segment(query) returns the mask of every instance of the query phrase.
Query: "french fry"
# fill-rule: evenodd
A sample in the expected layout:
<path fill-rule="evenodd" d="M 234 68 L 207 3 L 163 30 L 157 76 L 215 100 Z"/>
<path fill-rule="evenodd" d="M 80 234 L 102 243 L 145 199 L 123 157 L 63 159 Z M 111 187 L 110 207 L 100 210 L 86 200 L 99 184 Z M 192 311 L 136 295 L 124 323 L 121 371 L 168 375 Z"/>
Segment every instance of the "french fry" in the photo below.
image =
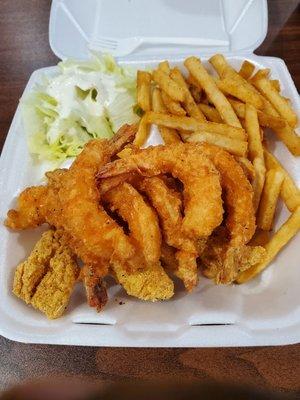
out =
<path fill-rule="evenodd" d="M 288 123 L 292 128 L 295 128 L 297 124 L 297 116 L 288 103 L 278 92 L 273 86 L 271 82 L 266 78 L 253 78 L 253 83 L 258 90 L 266 97 L 276 110 Z"/>
<path fill-rule="evenodd" d="M 245 60 L 242 65 L 239 71 L 239 75 L 243 78 L 247 80 L 251 77 L 255 69 L 255 68 L 254 64 L 253 64 L 247 60 Z"/>
<path fill-rule="evenodd" d="M 176 130 L 161 126 L 159 129 L 161 136 L 165 144 L 167 145 L 175 143 L 179 143 L 182 142 L 180 136 Z"/>
<path fill-rule="evenodd" d="M 208 120 L 212 122 L 221 123 L 223 122 L 221 117 L 217 109 L 206 104 L 202 103 L 201 103 L 197 105 L 199 108 Z"/>
<path fill-rule="evenodd" d="M 185 116 L 186 114 L 186 112 L 179 102 L 173 100 L 166 92 L 162 91 L 161 94 L 161 95 L 163 102 L 169 113 L 180 116 Z"/>
<path fill-rule="evenodd" d="M 160 62 L 158 65 L 158 69 L 159 69 L 168 74 L 170 73 L 170 69 L 169 62 L 167 60 Z"/>
<path fill-rule="evenodd" d="M 270 80 L 271 85 L 272 83 L 273 88 L 279 92 L 281 91 L 280 83 L 279 80 L 277 80 L 273 79 L 275 80 Z"/>
<path fill-rule="evenodd" d="M 186 83 L 189 85 L 189 89 L 196 103 L 200 103 L 202 97 L 203 91 L 201 86 L 199 82 L 196 81 L 190 73 L 187 78 L 185 78 Z"/>
<path fill-rule="evenodd" d="M 151 109 L 151 75 L 149 72 L 143 71 L 137 71 L 137 102 L 140 108 L 144 111 L 150 111 Z"/>
<path fill-rule="evenodd" d="M 300 204 L 300 192 L 296 185 L 291 177 L 276 158 L 275 156 L 270 153 L 265 149 L 264 154 L 266 167 L 268 170 L 275 169 L 281 172 L 284 176 L 284 180 L 281 187 L 280 195 L 282 199 L 286 205 L 289 211 L 293 212 Z"/>
<path fill-rule="evenodd" d="M 271 115 L 259 110 L 257 110 L 257 114 L 259 122 L 261 126 L 270 128 L 274 130 L 275 129 L 280 129 L 285 127 L 286 123 L 284 119 Z M 232 99 L 228 99 L 237 115 L 239 118 L 244 119 L 245 117 L 245 113 L 246 105 L 243 103 L 239 101 Z"/>
<path fill-rule="evenodd" d="M 260 96 L 253 91 L 254 90 L 250 90 L 247 86 L 241 83 L 236 79 L 231 76 L 227 76 L 221 80 L 217 78 L 215 81 L 217 86 L 224 94 L 233 96 L 245 103 L 252 104 L 255 108 L 259 109 L 263 109 L 263 103 Z"/>
<path fill-rule="evenodd" d="M 152 96 L 152 107 L 154 112 L 163 113 L 165 114 L 169 112 L 168 111 L 162 99 L 161 90 L 157 87 L 153 89 Z"/>
<path fill-rule="evenodd" d="M 293 129 L 288 123 L 287 121 L 282 118 L 284 121 L 284 126 L 280 127 L 272 126 L 272 129 L 275 133 L 279 140 L 283 142 L 291 153 L 296 156 L 300 156 L 300 138 Z M 266 98 L 262 96 L 264 103 L 264 111 L 265 113 L 275 117 L 280 117 L 280 115 L 273 106 Z"/>
<path fill-rule="evenodd" d="M 268 77 L 270 74 L 271 70 L 268 68 L 264 69 L 262 69 L 258 70 L 255 74 L 255 75 L 249 80 L 253 82 L 255 79 L 268 78 Z"/>
<path fill-rule="evenodd" d="M 286 222 L 285 222 L 273 236 L 268 243 L 264 246 L 266 250 L 266 254 L 263 261 L 251 267 L 247 270 L 241 273 L 238 277 L 236 281 L 240 284 L 248 281 L 256 276 L 264 270 L 276 256 L 283 247 L 296 235 L 300 228 L 300 207 L 297 207 Z"/>
<path fill-rule="evenodd" d="M 257 226 L 263 230 L 271 230 L 272 228 L 275 211 L 280 191 L 284 178 L 284 174 L 277 169 L 272 169 L 267 171 L 266 175 L 265 182 L 257 215 Z"/>
<path fill-rule="evenodd" d="M 253 165 L 255 172 L 255 178 L 252 184 L 254 194 L 253 195 L 253 200 L 254 210 L 256 211 L 258 208 L 261 197 L 262 191 L 264 186 L 266 169 L 265 167 L 264 160 L 259 157 L 258 157 L 253 160 Z"/>
<path fill-rule="evenodd" d="M 222 85 L 222 90 L 226 91 L 226 93 L 234 96 L 245 102 L 252 104 L 258 109 L 263 109 L 263 102 L 260 95 L 254 91 L 252 85 L 235 71 L 227 62 L 224 56 L 217 54 L 212 57 L 209 60 L 218 73 L 221 79 L 218 85 Z"/>
<path fill-rule="evenodd" d="M 210 63 L 214 68 L 217 72 L 220 78 L 223 79 L 226 75 L 228 72 L 229 68 L 231 68 L 227 62 L 224 56 L 220 54 L 216 54 L 210 58 L 209 61 Z"/>
<path fill-rule="evenodd" d="M 188 84 L 198 88 L 200 90 L 202 90 L 202 86 L 201 85 L 193 76 L 194 75 L 189 74 L 186 79 L 186 81 Z"/>
<path fill-rule="evenodd" d="M 243 157 L 237 157 L 236 159 L 241 166 L 247 178 L 250 182 L 253 182 L 255 178 L 255 170 L 253 165 L 247 158 Z"/>
<path fill-rule="evenodd" d="M 153 71 L 153 78 L 155 82 L 159 85 L 162 90 L 168 94 L 171 99 L 175 101 L 180 102 L 184 101 L 185 96 L 184 92 L 180 86 L 173 80 L 169 77 L 169 75 L 160 69 Z"/>
<path fill-rule="evenodd" d="M 185 60 L 184 64 L 194 78 L 194 79 L 198 81 L 200 85 L 206 93 L 211 102 L 215 105 L 216 108 L 219 112 L 223 120 L 228 124 L 236 127 L 241 128 L 240 122 L 233 110 L 230 104 L 224 95 L 217 87 L 212 77 L 208 73 L 204 67 L 201 63 L 200 60 L 195 57 L 190 57 Z"/>
<path fill-rule="evenodd" d="M 133 152 L 132 148 L 128 147 L 126 147 L 120 151 L 117 155 L 119 158 L 123 159 L 129 157 L 132 153 Z"/>
<path fill-rule="evenodd" d="M 193 97 L 195 102 L 196 102 L 196 104 L 200 103 L 200 102 L 202 98 L 202 90 L 196 87 L 197 86 L 190 85 L 189 88 L 190 92 Z"/>
<path fill-rule="evenodd" d="M 179 136 L 178 132 L 174 129 L 162 126 L 159 126 L 159 131 L 164 142 L 166 144 L 176 143 L 181 142 L 180 136 Z M 152 106 L 154 111 L 157 112 L 166 113 L 167 111 L 165 106 L 162 100 L 161 95 L 160 89 L 156 88 L 155 87 L 152 93 Z"/>
<path fill-rule="evenodd" d="M 264 105 L 264 112 L 258 111 L 258 115 L 259 121 L 262 126 L 269 127 L 273 130 L 279 140 L 283 142 L 291 153 L 296 156 L 300 156 L 300 138 L 284 119 L 280 117 L 277 112 L 268 100 L 263 97 Z M 241 111 L 240 104 L 239 107 L 235 107 L 234 100 L 230 99 L 230 101 L 237 114 L 241 119 L 242 115 L 239 111 Z M 244 128 L 242 119 L 241 123 Z"/>
<path fill-rule="evenodd" d="M 200 132 L 195 132 L 186 136 L 186 141 L 191 142 L 203 142 L 213 144 L 223 148 L 227 151 L 236 156 L 245 157 L 247 150 L 247 142 L 236 139 L 231 138 L 220 134 L 207 132 L 204 131 Z"/>
<path fill-rule="evenodd" d="M 147 120 L 147 113 L 145 113 L 143 117 L 141 119 L 139 123 L 138 131 L 137 132 L 134 140 L 133 143 L 135 146 L 140 147 L 145 143 L 149 135 L 150 131 L 150 126 Z"/>
<path fill-rule="evenodd" d="M 295 156 L 300 156 L 300 138 L 287 122 L 285 122 L 285 126 L 282 128 L 278 128 L 274 127 L 272 128 L 274 131 L 276 135 L 286 146 L 291 153 Z"/>
<path fill-rule="evenodd" d="M 258 120 L 257 111 L 251 104 L 246 104 L 245 109 L 245 123 L 246 131 L 248 134 L 248 140 L 249 146 L 248 150 L 249 156 L 250 161 L 252 161 L 256 158 L 260 158 L 264 160 L 263 148 L 262 144 L 261 139 L 260 129 Z"/>
<path fill-rule="evenodd" d="M 240 128 L 229 126 L 225 124 L 221 124 L 207 121 L 205 122 L 201 122 L 191 117 L 181 117 L 173 115 L 157 113 L 153 112 L 147 112 L 144 116 L 149 123 L 165 126 L 176 129 L 188 131 L 200 131 L 205 132 L 216 133 L 230 138 L 235 139 L 242 141 L 246 141 L 246 135 L 244 130 Z"/>
<path fill-rule="evenodd" d="M 179 69 L 178 68 L 174 68 L 170 73 L 170 77 L 184 90 L 185 94 L 185 99 L 183 102 L 184 106 L 186 110 L 189 115 L 190 116 L 200 121 L 206 121 L 206 119 L 204 115 L 200 109 L 197 106 L 192 95 L 191 94 L 185 81 Z"/>

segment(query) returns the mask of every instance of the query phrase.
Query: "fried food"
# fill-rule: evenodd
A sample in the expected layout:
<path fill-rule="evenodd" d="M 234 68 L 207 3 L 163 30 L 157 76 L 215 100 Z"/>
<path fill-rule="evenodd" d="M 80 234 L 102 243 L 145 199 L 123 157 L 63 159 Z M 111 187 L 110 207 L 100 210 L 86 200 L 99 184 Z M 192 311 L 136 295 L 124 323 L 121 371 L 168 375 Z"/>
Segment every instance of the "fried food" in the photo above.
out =
<path fill-rule="evenodd" d="M 238 162 L 228 153 L 219 147 L 207 144 L 202 144 L 198 146 L 199 152 L 209 157 L 219 172 L 221 177 L 221 183 L 224 193 L 225 208 L 227 212 L 227 216 L 225 220 L 226 225 L 231 236 L 231 244 L 234 246 L 238 246 L 247 243 L 252 237 L 255 231 L 255 215 L 253 205 L 253 190 L 242 169 Z"/>
<path fill-rule="evenodd" d="M 214 279 L 216 283 L 230 283 L 234 281 L 242 271 L 246 271 L 253 266 L 262 261 L 262 260 L 265 255 L 265 249 L 261 246 L 247 246 L 245 245 L 237 247 L 228 247 L 230 237 L 226 228 L 224 227 L 219 227 L 208 240 L 207 245 L 201 256 L 202 271 L 205 276 L 210 279 Z"/>
<path fill-rule="evenodd" d="M 159 126 L 159 131 L 164 142 L 166 144 L 176 143 L 181 141 L 180 137 L 178 133 L 175 129 L 168 128 L 163 126 Z M 162 100 L 161 92 L 159 88 L 154 88 L 153 92 L 152 93 L 152 101 L 153 111 L 156 112 L 161 113 L 165 113 L 168 111 L 167 110 Z"/>
<path fill-rule="evenodd" d="M 284 179 L 284 175 L 281 171 L 274 169 L 270 169 L 266 174 L 265 184 L 263 190 L 259 207 L 257 215 L 257 226 L 264 230 L 271 230 L 272 228 L 275 212 L 276 207 L 282 183 Z"/>
<path fill-rule="evenodd" d="M 149 124 L 156 124 L 159 126 L 165 126 L 170 128 L 183 130 L 192 132 L 196 131 L 205 132 L 215 133 L 227 137 L 243 141 L 246 140 L 246 134 L 244 129 L 231 126 L 227 125 L 223 123 L 216 123 L 207 121 L 201 122 L 191 117 L 181 117 L 173 115 L 159 113 L 153 112 L 147 112 L 144 116 L 147 120 Z"/>
<path fill-rule="evenodd" d="M 163 103 L 167 110 L 172 114 L 174 114 L 180 116 L 185 116 L 186 114 L 186 112 L 182 107 L 180 103 L 181 102 L 175 101 L 164 91 L 161 91 L 161 95 Z"/>
<path fill-rule="evenodd" d="M 181 102 L 184 101 L 185 96 L 184 91 L 174 80 L 170 78 L 169 74 L 165 72 L 161 69 L 159 69 L 153 72 L 153 78 L 156 83 L 158 83 L 162 90 L 163 91 L 173 100 L 177 102 Z"/>
<path fill-rule="evenodd" d="M 120 151 L 124 145 L 132 140 L 136 132 L 136 126 L 130 127 L 125 125 L 112 140 L 95 140 L 88 143 L 67 172 L 61 176 L 59 188 L 54 188 L 57 193 L 51 196 L 52 200 L 36 210 L 42 210 L 45 221 L 38 221 L 48 223 L 58 228 L 62 228 L 69 238 L 69 246 L 87 266 L 93 265 L 101 285 L 101 277 L 107 274 L 110 262 L 119 261 L 129 270 L 136 270 L 142 268 L 145 262 L 142 256 L 136 250 L 133 242 L 123 231 L 121 227 L 111 218 L 107 214 L 100 203 L 100 195 L 96 185 L 95 175 L 99 167 L 109 161 L 112 156 Z M 7 226 L 15 228 L 18 216 L 27 213 L 28 206 L 27 202 L 21 202 L 22 209 L 10 212 L 6 221 Z M 50 184 L 48 193 L 52 193 L 53 189 Z M 94 300 L 89 299 L 90 305 L 95 304 Z M 95 282 L 96 278 L 91 279 L 84 281 Z M 87 290 L 88 295 L 94 290 Z M 32 205 L 29 201 L 30 211 Z"/>
<path fill-rule="evenodd" d="M 187 290 L 190 291 L 197 285 L 198 279 L 197 265 L 196 260 L 198 256 L 198 252 L 194 241 L 184 234 L 182 227 L 183 218 L 182 217 L 182 200 L 176 191 L 172 189 L 159 177 L 153 177 L 151 178 L 145 178 L 141 180 L 135 180 L 134 185 L 141 191 L 146 194 L 157 213 L 159 217 L 162 229 L 163 237 L 167 245 L 172 246 L 177 249 L 174 256 L 177 261 L 177 268 L 173 271 L 175 275 L 182 279 Z"/>
<path fill-rule="evenodd" d="M 255 70 L 255 65 L 250 62 L 247 60 L 245 60 L 242 64 L 242 65 L 239 71 L 239 75 L 243 78 L 247 80 L 251 78 L 252 75 Z"/>
<path fill-rule="evenodd" d="M 67 244 L 65 238 L 64 234 L 60 231 L 49 230 L 43 234 L 41 238 L 36 244 L 32 252 L 27 259 L 18 266 L 15 273 L 13 287 L 13 293 L 27 303 L 46 314 L 49 319 L 54 319 L 60 317 L 66 308 L 79 274 L 79 269 L 76 262 L 76 257 Z"/>
<path fill-rule="evenodd" d="M 261 138 L 258 116 L 257 110 L 250 104 L 246 104 L 245 111 L 245 121 L 246 131 L 248 134 L 248 144 L 249 142 L 248 151 L 248 155 L 251 162 L 257 157 L 264 160 L 263 149 Z"/>
<path fill-rule="evenodd" d="M 47 198 L 48 188 L 43 186 L 38 186 L 36 187 L 30 187 L 25 189 L 19 196 L 17 200 L 17 210 L 12 209 L 8 211 L 7 216 L 5 223 L 6 226 L 12 229 L 23 229 L 34 228 L 44 223 L 45 223 L 45 217 L 43 211 L 46 202 L 48 207 Z"/>
<path fill-rule="evenodd" d="M 200 151 L 210 158 L 220 173 L 226 213 L 225 224 L 227 228 L 227 235 L 221 241 L 218 234 L 217 251 L 210 252 L 210 247 L 215 248 L 209 242 L 201 258 L 202 262 L 210 269 L 219 269 L 215 277 L 217 283 L 230 283 L 236 278 L 242 258 L 246 259 L 250 257 L 250 252 L 246 253 L 245 245 L 252 237 L 255 231 L 255 214 L 253 206 L 253 190 L 239 163 L 230 155 L 225 151 L 218 147 L 206 144 L 202 144 Z M 246 263 L 245 265 L 251 265 Z"/>
<path fill-rule="evenodd" d="M 134 145 L 138 147 L 141 147 L 146 141 L 149 135 L 150 131 L 150 126 L 145 115 L 141 118 L 141 119 L 139 123 L 138 130 L 134 140 Z"/>
<path fill-rule="evenodd" d="M 224 56 L 220 54 L 216 54 L 209 59 L 209 61 L 213 66 L 219 75 L 221 79 L 219 82 L 221 86 L 217 84 L 220 90 L 241 100 L 245 103 L 251 104 L 257 109 L 263 108 L 263 102 L 260 95 L 255 91 L 249 82 L 245 79 L 236 71 L 228 64 Z"/>
<path fill-rule="evenodd" d="M 117 160 L 111 163 L 106 164 L 97 174 L 98 180 L 109 177 L 121 175 L 130 172 L 135 172 L 143 176 L 155 176 L 167 173 L 180 180 L 184 186 L 183 194 L 184 198 L 184 216 L 182 225 L 184 233 L 193 238 L 200 238 L 209 236 L 215 227 L 219 225 L 222 221 L 223 211 L 221 195 L 221 188 L 219 180 L 219 174 L 211 161 L 204 155 L 199 154 L 199 150 L 198 145 L 177 143 L 173 145 L 151 147 L 135 153 L 123 160 Z"/>
<path fill-rule="evenodd" d="M 206 121 L 206 119 L 204 115 L 201 110 L 201 109 L 198 108 L 196 103 L 188 88 L 188 86 L 183 77 L 179 69 L 178 68 L 174 68 L 170 73 L 170 77 L 181 87 L 185 94 L 185 98 L 183 102 L 186 111 L 187 111 L 188 115 L 200 121 Z"/>
<path fill-rule="evenodd" d="M 276 157 L 269 152 L 264 148 L 264 153 L 265 161 L 267 169 L 275 169 L 281 172 L 284 176 L 284 180 L 281 187 L 280 195 L 289 210 L 289 211 L 293 212 L 300 204 L 300 190 L 295 184 L 291 177 L 276 158 Z"/>
<path fill-rule="evenodd" d="M 130 237 L 136 242 L 137 250 L 142 252 L 147 264 L 144 269 L 128 273 L 122 264 L 118 262 L 112 263 L 111 268 L 116 279 L 121 284 L 128 294 L 143 300 L 164 300 L 173 296 L 174 292 L 173 283 L 160 264 L 161 242 L 161 235 L 157 216 L 153 209 L 145 201 L 143 197 L 133 186 L 128 183 L 124 183 L 106 192 L 103 196 L 103 200 L 111 210 L 119 215 L 128 225 Z"/>
<path fill-rule="evenodd" d="M 280 115 L 287 121 L 291 128 L 295 128 L 297 124 L 297 115 L 288 103 L 285 98 L 281 96 L 277 89 L 275 89 L 270 81 L 265 77 L 261 77 L 255 76 L 252 80 L 257 89 L 266 97 Z"/>
<path fill-rule="evenodd" d="M 200 85 L 206 93 L 209 99 L 214 105 L 219 112 L 223 120 L 229 125 L 234 126 L 240 128 L 241 124 L 233 110 L 230 104 L 224 95 L 218 88 L 212 77 L 208 73 L 202 64 L 200 60 L 195 57 L 190 57 L 185 60 L 184 64 L 190 73 L 193 77 Z"/>
<path fill-rule="evenodd" d="M 255 172 L 255 177 L 253 183 L 252 183 L 254 195 L 253 196 L 253 200 L 254 210 L 257 211 L 260 202 L 261 196 L 265 182 L 265 178 L 266 170 L 264 160 L 259 157 L 256 157 L 253 161 L 253 165 Z"/>
<path fill-rule="evenodd" d="M 151 75 L 149 72 L 143 71 L 137 71 L 137 102 L 140 108 L 144 111 L 150 111 L 151 109 Z"/>
<path fill-rule="evenodd" d="M 70 238 L 70 248 L 87 264 L 103 265 L 103 273 L 105 274 L 112 256 L 116 259 L 127 260 L 129 268 L 141 268 L 141 259 L 136 259 L 134 246 L 118 225 L 108 216 L 99 203 L 101 199 L 94 179 L 98 169 L 102 166 L 128 142 L 133 138 L 136 132 L 136 127 L 124 126 L 111 141 L 103 140 L 95 140 L 88 143 L 67 172 L 62 175 L 59 188 L 54 199 L 55 203 L 51 202 L 37 206 L 37 213 L 41 210 L 46 220 L 37 222 L 47 222 L 57 228 L 63 228 Z M 23 211 L 26 216 L 28 207 L 32 207 L 32 202 L 23 202 L 17 211 L 9 212 L 6 222 L 6 226 L 17 229 L 16 222 Z M 43 193 L 48 190 L 43 188 L 39 190 Z M 53 206 L 53 212 L 48 211 Z"/>
<path fill-rule="evenodd" d="M 292 179 L 272 154 L 265 150 L 264 128 L 269 127 L 294 155 L 300 155 L 300 140 L 294 130 L 297 120 L 289 101 L 280 94 L 280 82 L 269 78 L 270 69 L 255 71 L 255 66 L 245 60 L 239 72 L 234 70 L 222 55 L 217 54 L 209 60 L 219 75 L 219 79 L 211 76 L 199 59 L 190 56 L 184 63 L 190 73 L 186 79 L 179 68 L 170 68 L 168 61 L 161 62 L 155 71 L 137 71 L 137 103 L 145 112 L 138 127 L 124 126 L 112 140 L 94 140 L 86 145 L 69 170 L 56 170 L 47 174 L 48 185 L 27 188 L 19 196 L 17 209 L 8 211 L 6 225 L 13 229 L 33 228 L 47 222 L 56 240 L 46 235 L 36 246 L 37 251 L 16 269 L 14 289 L 17 295 L 52 318 L 60 315 L 69 298 L 74 275 L 71 266 L 77 256 L 84 264 L 81 275 L 85 287 L 89 304 L 100 311 L 108 300 L 104 277 L 111 274 L 129 294 L 143 300 L 167 300 L 174 294 L 174 285 L 168 274 L 179 276 L 188 292 L 197 285 L 199 264 L 204 275 L 219 283 L 245 282 L 264 270 L 280 250 L 299 230 L 299 190 Z M 293 215 L 270 239 L 270 235 L 279 193 Z M 157 126 L 166 145 L 141 149 L 148 137 L 152 123 Z"/>
<path fill-rule="evenodd" d="M 217 109 L 213 107 L 203 103 L 199 103 L 201 104 L 198 104 L 198 107 L 209 121 L 217 123 L 222 123 L 222 119 Z"/>
<path fill-rule="evenodd" d="M 130 235 L 136 243 L 136 247 L 142 252 L 147 263 L 150 264 L 158 263 L 160 258 L 161 236 L 158 219 L 156 214 L 150 206 L 145 201 L 142 195 L 131 185 L 125 182 L 109 191 L 103 196 L 103 202 L 107 204 L 110 210 L 118 214 L 129 226 Z"/>
<path fill-rule="evenodd" d="M 269 242 L 264 245 L 266 251 L 265 255 L 262 260 L 254 265 L 250 268 L 240 274 L 237 279 L 237 283 L 242 283 L 246 282 L 251 279 L 252 279 L 265 269 L 269 264 L 276 256 L 283 247 L 299 232 L 300 228 L 300 206 L 294 211 L 289 218 L 278 230 L 273 236 Z"/>
<path fill-rule="evenodd" d="M 149 265 L 143 271 L 135 271 L 131 273 L 127 273 L 121 263 L 115 262 L 113 266 L 114 275 L 117 280 L 123 287 L 128 294 L 137 298 L 147 301 L 166 300 L 170 298 L 174 295 L 174 285 L 172 280 L 168 276 L 160 264 L 160 263 Z"/>
<path fill-rule="evenodd" d="M 238 157 L 242 157 L 246 156 L 247 150 L 248 145 L 246 141 L 242 141 L 238 139 L 234 139 L 221 134 L 216 133 L 204 132 L 196 132 L 192 134 L 184 135 L 183 138 L 188 142 L 195 142 L 212 144 L 220 147 L 224 149 L 230 153 Z"/>

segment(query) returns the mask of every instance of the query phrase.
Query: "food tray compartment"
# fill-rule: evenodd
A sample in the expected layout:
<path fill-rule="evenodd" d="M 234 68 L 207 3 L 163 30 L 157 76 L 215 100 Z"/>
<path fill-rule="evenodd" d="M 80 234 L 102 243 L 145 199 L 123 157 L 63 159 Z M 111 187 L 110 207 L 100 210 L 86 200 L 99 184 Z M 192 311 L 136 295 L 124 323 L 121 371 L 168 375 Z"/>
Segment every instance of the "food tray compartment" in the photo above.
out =
<path fill-rule="evenodd" d="M 266 271 L 249 283 L 239 286 L 216 286 L 210 281 L 201 276 L 199 285 L 193 293 L 187 294 L 181 288 L 171 300 L 165 302 L 149 303 L 128 297 L 119 286 L 111 284 L 109 291 L 109 301 L 104 311 L 98 314 L 86 304 L 83 288 L 78 284 L 66 313 L 62 318 L 54 321 L 48 321 L 45 316 L 27 305 L 13 295 L 11 291 L 13 276 L 16 265 L 26 258 L 45 227 L 32 231 L 18 233 L 9 231 L 1 224 L 0 231 L 2 239 L 0 245 L 0 333 L 8 338 L 25 342 L 88 345 L 119 346 L 146 346 L 151 347 L 170 346 L 177 347 L 200 346 L 232 346 L 286 344 L 300 341 L 300 312 L 297 283 L 300 279 L 299 258 L 300 235 L 296 236 L 284 249 Z M 2 194 L 0 201 L 1 222 L 4 220 L 7 210 L 12 207 L 19 192 L 27 186 L 40 183 L 49 164 L 35 164 L 28 153 L 20 115 L 18 107 L 6 141 L 0 161 L 0 186 Z M 295 110 L 300 110 L 299 97 L 290 75 L 283 61 L 279 59 L 270 57 L 225 55 L 233 67 L 238 68 L 246 58 L 260 68 L 272 68 L 272 78 L 281 80 L 283 95 L 290 98 Z M 299 186 L 300 182 L 300 161 L 291 155 L 282 143 L 271 139 L 273 152 L 285 166 Z M 56 67 L 48 67 L 34 72 L 27 85 L 26 92 L 45 74 L 50 75 L 56 72 Z M 280 226 L 289 215 L 282 203 L 278 208 L 278 212 L 276 225 Z M 143 63 L 129 62 L 134 68 L 154 67 L 161 59 Z M 156 144 L 158 136 L 154 127 L 148 144 Z M 172 64 L 181 66 L 183 59 L 176 59 Z M 206 66 L 211 70 L 206 57 L 201 56 Z"/>

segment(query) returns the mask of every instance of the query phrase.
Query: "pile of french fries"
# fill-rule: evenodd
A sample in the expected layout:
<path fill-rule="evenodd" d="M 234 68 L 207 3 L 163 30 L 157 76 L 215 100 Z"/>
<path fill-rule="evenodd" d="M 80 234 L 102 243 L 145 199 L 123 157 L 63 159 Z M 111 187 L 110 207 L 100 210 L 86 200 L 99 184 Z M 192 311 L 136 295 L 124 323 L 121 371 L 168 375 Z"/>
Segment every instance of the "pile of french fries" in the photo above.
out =
<path fill-rule="evenodd" d="M 240 274 L 237 280 L 238 283 L 246 282 L 265 269 L 283 247 L 300 230 L 300 191 L 288 173 L 275 157 L 268 150 L 264 135 L 264 128 L 270 128 L 294 156 L 300 156 L 300 138 L 296 133 L 297 117 L 290 104 L 289 100 L 281 95 L 280 81 L 269 79 L 270 69 L 255 70 L 255 66 L 245 59 L 239 71 L 232 68 L 223 55 L 217 54 L 208 60 L 219 77 L 212 76 L 197 57 L 189 57 L 183 62 L 189 74 L 184 75 L 178 67 L 171 68 L 168 61 L 162 61 L 154 71 L 137 71 L 137 96 L 138 106 L 144 111 L 134 145 L 141 147 L 147 139 L 152 124 L 157 125 L 163 140 L 167 144 L 184 141 L 191 142 L 205 142 L 220 146 L 232 154 L 241 165 L 253 187 L 254 193 L 254 204 L 257 220 L 257 230 L 252 242 L 256 245 L 263 245 L 266 250 L 266 256 L 262 262 Z M 276 208 L 280 196 L 291 214 L 288 220 L 271 236 Z"/>

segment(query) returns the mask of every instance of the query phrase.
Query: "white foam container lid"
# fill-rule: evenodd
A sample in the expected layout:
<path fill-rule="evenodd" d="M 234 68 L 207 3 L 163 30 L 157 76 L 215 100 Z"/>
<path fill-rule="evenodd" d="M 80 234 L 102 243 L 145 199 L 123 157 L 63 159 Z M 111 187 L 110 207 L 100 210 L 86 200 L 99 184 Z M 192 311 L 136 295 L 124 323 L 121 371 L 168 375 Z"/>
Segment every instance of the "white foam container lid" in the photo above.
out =
<path fill-rule="evenodd" d="M 5 228 L 2 223 L 9 208 L 15 205 L 15 199 L 23 188 L 40 182 L 47 166 L 34 164 L 28 152 L 20 114 L 18 107 L 6 140 L 0 162 L 0 220 L 0 333 L 8 338 L 23 342 L 80 345 L 157 347 L 252 346 L 287 344 L 299 342 L 300 334 L 300 311 L 298 289 L 300 279 L 299 256 L 300 236 L 296 236 L 284 249 L 266 271 L 251 282 L 240 286 L 216 286 L 209 280 L 201 277 L 199 285 L 193 293 L 189 294 L 179 290 L 170 301 L 153 303 L 144 302 L 130 297 L 117 285 L 112 285 L 109 290 L 109 302 L 104 311 L 99 314 L 87 306 L 82 285 L 77 286 L 65 315 L 56 321 L 47 321 L 45 316 L 26 305 L 12 294 L 11 290 L 15 266 L 28 255 L 45 227 L 25 232 L 12 232 Z M 88 58 L 88 47 L 96 49 L 98 38 L 102 36 L 122 37 L 143 36 L 180 37 L 198 37 L 206 39 L 211 43 L 216 40 L 223 46 L 185 47 L 142 47 L 125 59 L 118 59 L 121 64 L 130 64 L 138 68 L 155 66 L 158 61 L 168 59 L 172 64 L 181 66 L 185 56 L 193 54 L 199 56 L 209 70 L 209 54 L 219 51 L 225 54 L 232 65 L 237 69 L 246 57 L 259 68 L 268 67 L 272 69 L 272 78 L 280 80 L 284 96 L 289 97 L 299 117 L 300 103 L 298 94 L 291 77 L 283 61 L 277 58 L 255 56 L 252 51 L 264 40 L 267 29 L 267 6 L 265 0 L 191 0 L 183 2 L 179 0 L 84 0 L 53 0 L 50 19 L 50 45 L 58 57 Z M 270 139 L 273 151 L 300 185 L 300 161 L 291 156 L 282 143 Z M 57 67 L 50 67 L 33 72 L 25 92 L 37 83 L 44 74 L 51 75 L 56 73 Z M 281 203 L 277 211 L 276 227 L 280 226 L 289 214 Z M 154 128 L 147 144 L 157 144 L 159 140 L 158 131 Z"/>

